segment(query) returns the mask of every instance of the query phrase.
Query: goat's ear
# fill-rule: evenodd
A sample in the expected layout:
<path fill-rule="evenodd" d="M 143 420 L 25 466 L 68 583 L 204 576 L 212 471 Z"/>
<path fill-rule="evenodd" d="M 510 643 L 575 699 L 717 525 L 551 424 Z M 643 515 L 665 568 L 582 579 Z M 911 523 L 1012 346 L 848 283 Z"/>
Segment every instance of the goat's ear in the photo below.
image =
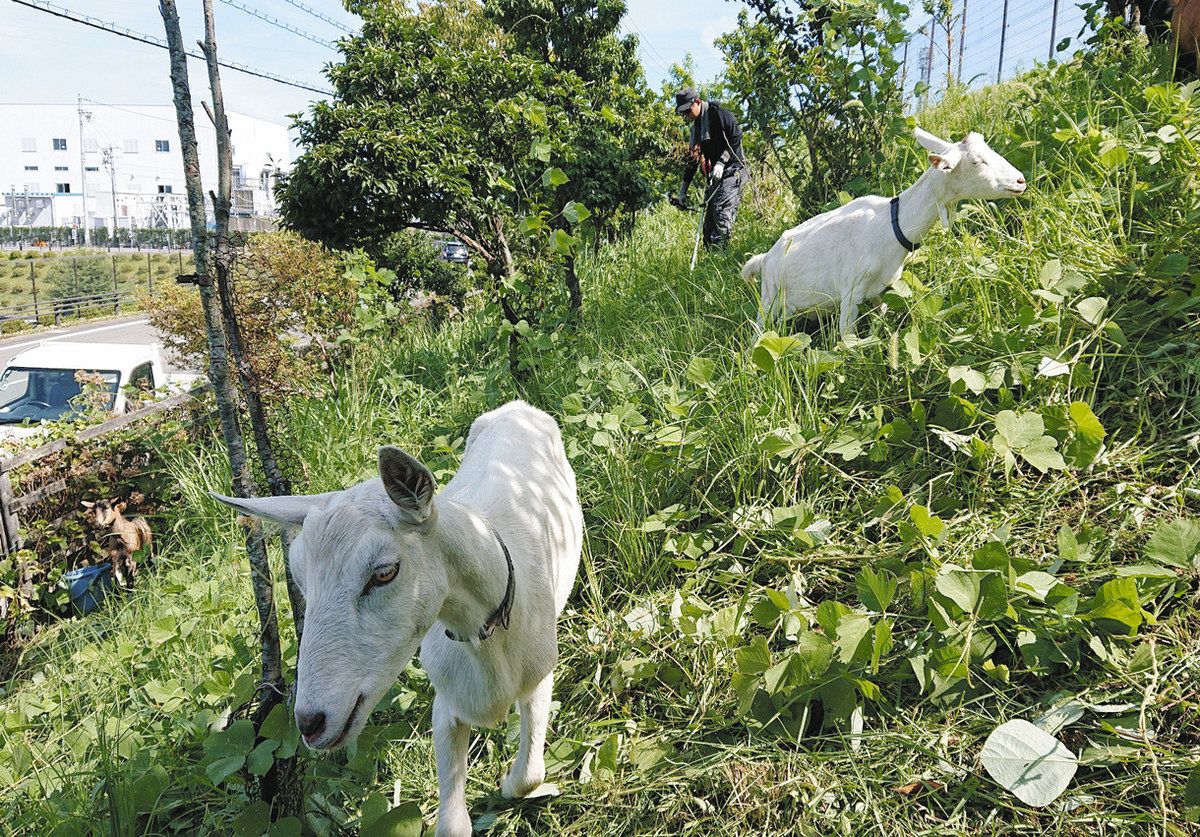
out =
<path fill-rule="evenodd" d="M 914 135 L 919 144 L 935 155 L 944 155 L 952 147 L 951 144 L 932 134 L 919 128 L 914 128 Z"/>
<path fill-rule="evenodd" d="M 92 509 L 96 503 L 92 501 L 82 501 L 81 506 L 87 509 Z"/>
<path fill-rule="evenodd" d="M 127 507 L 127 501 L 120 501 L 113 506 L 114 509 L 119 512 L 123 512 Z"/>
<path fill-rule="evenodd" d="M 275 522 L 290 527 L 299 527 L 309 513 L 325 506 L 331 498 L 340 492 L 312 495 L 300 495 L 254 498 L 233 498 L 210 492 L 210 496 L 240 512 Z"/>
<path fill-rule="evenodd" d="M 380 474 L 385 491 L 400 510 L 405 521 L 412 524 L 421 524 L 430 518 L 433 508 L 434 479 L 430 471 L 418 460 L 398 447 L 384 446 L 379 449 L 378 458 Z"/>
<path fill-rule="evenodd" d="M 953 171 L 952 170 L 956 161 L 949 155 L 930 154 L 928 158 L 931 166 L 945 172 Z"/>

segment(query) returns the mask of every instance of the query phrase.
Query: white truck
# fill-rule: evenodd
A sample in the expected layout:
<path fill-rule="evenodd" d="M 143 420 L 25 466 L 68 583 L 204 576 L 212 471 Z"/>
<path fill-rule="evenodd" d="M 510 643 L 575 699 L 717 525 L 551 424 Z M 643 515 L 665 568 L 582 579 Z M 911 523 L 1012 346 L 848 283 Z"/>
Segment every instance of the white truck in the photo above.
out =
<path fill-rule="evenodd" d="M 200 376 L 193 374 L 166 374 L 159 346 L 152 345 L 47 341 L 12 357 L 0 377 L 0 438 L 20 438 L 33 434 L 41 422 L 68 418 L 96 408 L 111 415 L 122 414 L 157 398 L 189 388 Z"/>

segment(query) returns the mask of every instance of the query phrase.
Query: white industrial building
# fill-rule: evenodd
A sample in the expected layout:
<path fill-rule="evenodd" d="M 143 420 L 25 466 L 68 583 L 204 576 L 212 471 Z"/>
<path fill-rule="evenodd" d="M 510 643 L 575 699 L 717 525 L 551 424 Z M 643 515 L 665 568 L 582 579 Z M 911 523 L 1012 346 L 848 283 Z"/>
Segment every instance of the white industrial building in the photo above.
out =
<path fill-rule="evenodd" d="M 184 229 L 189 223 L 174 105 L 103 105 L 85 99 L 71 104 L 0 104 L 0 226 L 82 228 L 86 217 L 90 229 L 116 226 L 118 230 L 153 228 Z M 228 112 L 233 150 L 233 213 L 236 219 L 270 219 L 276 214 L 275 189 L 277 174 L 288 169 L 291 149 L 286 126 L 241 114 Z M 217 187 L 215 133 L 203 109 L 195 112 L 202 176 L 206 193 Z M 235 224 L 234 228 L 253 228 L 255 223 Z M 212 209 L 206 194 L 210 223 Z"/>

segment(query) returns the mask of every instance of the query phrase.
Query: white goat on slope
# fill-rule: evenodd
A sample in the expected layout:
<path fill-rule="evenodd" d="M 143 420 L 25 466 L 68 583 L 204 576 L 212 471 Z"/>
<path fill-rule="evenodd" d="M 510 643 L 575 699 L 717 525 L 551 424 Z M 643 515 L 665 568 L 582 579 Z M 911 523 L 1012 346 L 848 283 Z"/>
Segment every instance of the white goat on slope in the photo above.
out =
<path fill-rule="evenodd" d="M 521 721 L 518 754 L 500 789 L 506 797 L 526 796 L 543 783 L 545 739 L 557 651 L 556 621 L 573 587 L 581 552 L 583 520 L 574 478 L 555 420 L 524 402 L 514 401 L 474 420 L 459 471 L 435 498 L 433 474 L 416 459 L 394 446 L 379 449 L 380 478 L 331 494 L 249 499 L 217 498 L 238 510 L 300 528 L 291 548 L 290 565 L 307 603 L 298 667 L 295 716 L 307 746 L 320 750 L 337 748 L 356 738 L 371 711 L 420 647 L 421 662 L 434 686 L 433 729 L 439 786 L 438 835 L 470 835 L 472 826 L 464 794 L 470 726 L 497 726 L 517 702 Z"/>
<path fill-rule="evenodd" d="M 751 257 L 742 268 L 743 279 L 761 276 L 760 330 L 766 319 L 784 319 L 798 312 L 833 309 L 840 311 L 839 327 L 843 338 L 853 336 L 858 304 L 877 296 L 901 274 L 903 262 L 938 219 L 948 228 L 960 200 L 1009 198 L 1021 194 L 1027 186 L 1021 173 L 987 145 L 980 133 L 970 133 L 959 143 L 951 144 L 918 128 L 915 133 L 917 141 L 929 151 L 930 168 L 909 188 L 894 200 L 874 195 L 860 197 L 836 209 L 811 218 L 783 234 L 769 252 Z"/>

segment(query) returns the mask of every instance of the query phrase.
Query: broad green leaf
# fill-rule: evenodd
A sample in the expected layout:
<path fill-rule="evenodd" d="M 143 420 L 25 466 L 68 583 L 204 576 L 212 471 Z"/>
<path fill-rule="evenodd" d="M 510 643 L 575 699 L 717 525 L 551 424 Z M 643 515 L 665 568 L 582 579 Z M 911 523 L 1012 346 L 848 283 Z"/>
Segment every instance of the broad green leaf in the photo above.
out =
<path fill-rule="evenodd" d="M 1039 571 L 1031 571 L 1018 576 L 1015 581 L 1015 589 L 1025 593 L 1040 601 L 1044 601 L 1049 592 L 1059 583 L 1058 579 L 1047 573 Z"/>
<path fill-rule="evenodd" d="M 948 371 L 948 376 L 952 385 L 960 381 L 972 392 L 977 395 L 982 394 L 987 388 L 988 381 L 982 373 L 967 366 L 951 366 Z"/>
<path fill-rule="evenodd" d="M 553 167 L 546 170 L 543 174 L 542 180 L 544 188 L 556 188 L 568 182 L 568 177 L 559 167 Z"/>
<path fill-rule="evenodd" d="M 1106 431 L 1097 418 L 1088 404 L 1077 400 L 1069 406 L 1068 413 L 1074 427 L 1075 437 L 1063 451 L 1075 467 L 1086 467 L 1095 461 L 1103 445 L 1106 435 Z"/>
<path fill-rule="evenodd" d="M 1093 598 L 1088 609 L 1082 616 L 1090 620 L 1103 622 L 1105 627 L 1116 633 L 1135 634 L 1143 621 L 1136 584 L 1134 578 L 1119 578 L 1107 582 L 1100 587 Z"/>
<path fill-rule="evenodd" d="M 300 837 L 302 829 L 299 818 L 294 816 L 289 816 L 281 819 L 273 823 L 268 832 L 269 837 Z"/>
<path fill-rule="evenodd" d="M 884 613 L 892 601 L 898 585 L 898 581 L 894 575 L 885 569 L 877 571 L 868 566 L 862 568 L 856 577 L 856 586 L 859 598 L 865 607 L 877 613 Z"/>
<path fill-rule="evenodd" d="M 270 825 L 270 809 L 266 802 L 259 800 L 255 800 L 246 807 L 232 822 L 232 831 L 235 837 L 261 837 L 268 829 Z"/>
<path fill-rule="evenodd" d="M 552 148 L 549 143 L 536 139 L 531 142 L 530 156 L 545 163 L 550 161 Z"/>
<path fill-rule="evenodd" d="M 821 687 L 819 696 L 825 711 L 826 724 L 833 722 L 845 722 L 857 707 L 857 694 L 852 684 L 844 677 L 838 677 Z"/>
<path fill-rule="evenodd" d="M 852 612 L 845 615 L 840 619 L 837 630 L 837 637 L 834 643 L 838 653 L 838 659 L 847 664 L 864 662 L 870 658 L 871 652 L 872 630 L 871 619 L 865 614 Z"/>
<path fill-rule="evenodd" d="M 945 530 L 945 523 L 936 515 L 932 514 L 926 506 L 915 504 L 909 509 L 909 516 L 917 530 L 923 535 L 930 538 L 939 538 Z"/>
<path fill-rule="evenodd" d="M 1101 297 L 1089 297 L 1082 300 L 1075 306 L 1076 310 L 1085 321 L 1093 325 L 1099 325 L 1103 318 L 1104 313 L 1107 307 L 1108 303 L 1106 299 Z"/>
<path fill-rule="evenodd" d="M 811 343 L 811 339 L 808 335 L 803 333 L 793 336 L 782 336 L 773 331 L 766 331 L 758 338 L 752 353 L 752 360 L 754 364 L 764 371 L 769 372 L 773 371 L 778 361 L 789 352 L 799 351 L 805 348 Z"/>
<path fill-rule="evenodd" d="M 264 776 L 269 770 L 274 762 L 274 752 L 280 745 L 279 741 L 268 739 L 260 742 L 246 759 L 247 770 L 254 776 Z"/>
<path fill-rule="evenodd" d="M 1044 807 L 1057 799 L 1066 789 L 1075 775 L 1078 765 L 1078 758 L 1058 740 L 1027 721 L 1012 720 L 996 728 L 987 739 L 981 753 L 981 761 L 991 778 L 1031 807 Z"/>
<path fill-rule="evenodd" d="M 945 568 L 935 579 L 935 589 L 941 594 L 958 606 L 961 611 L 968 614 L 972 613 L 979 600 L 980 588 L 980 574 L 957 568 Z"/>
<path fill-rule="evenodd" d="M 1146 557 L 1174 567 L 1200 569 L 1200 520 L 1192 518 L 1181 518 L 1159 523 L 1145 546 Z"/>
<path fill-rule="evenodd" d="M 260 737 L 280 741 L 286 740 L 291 734 L 294 727 L 293 716 L 285 703 L 279 703 L 273 708 L 261 725 L 259 732 Z"/>
<path fill-rule="evenodd" d="M 586 220 L 592 213 L 582 204 L 572 200 L 566 204 L 563 210 L 563 214 L 569 223 L 574 225 Z"/>
<path fill-rule="evenodd" d="M 798 636 L 795 653 L 803 665 L 810 678 L 820 677 L 827 671 L 832 660 L 834 649 L 828 637 L 814 631 L 806 631 Z"/>
<path fill-rule="evenodd" d="M 1044 422 L 1041 415 L 1036 412 L 1027 412 L 1019 415 L 1010 410 L 1003 410 L 995 417 L 995 424 L 998 432 L 1011 448 L 1019 450 L 1031 444 L 1044 435 L 1045 429 Z"/>
<path fill-rule="evenodd" d="M 1190 822 L 1200 822 L 1200 764 L 1195 764 L 1189 773 L 1185 788 L 1183 806 L 1184 818 Z"/>
<path fill-rule="evenodd" d="M 882 618 L 875 624 L 871 655 L 871 670 L 872 674 L 878 673 L 881 661 L 891 649 L 893 645 L 893 634 L 890 622 L 887 618 Z"/>
<path fill-rule="evenodd" d="M 840 456 L 843 461 L 851 461 L 861 456 L 864 452 L 864 447 L 862 441 L 855 437 L 849 434 L 843 433 L 828 446 L 825 450 L 830 454 Z"/>
<path fill-rule="evenodd" d="M 702 386 L 708 384 L 712 379 L 715 373 L 716 365 L 712 359 L 696 356 L 689 363 L 686 370 L 686 376 L 691 382 Z"/>
<path fill-rule="evenodd" d="M 772 667 L 772 656 L 765 638 L 761 636 L 756 636 L 750 644 L 738 649 L 735 655 L 739 672 L 749 675 L 757 675 L 765 672 Z"/>
<path fill-rule="evenodd" d="M 218 786 L 227 778 L 240 770 L 246 762 L 246 755 L 229 755 L 216 758 L 206 766 L 205 772 L 214 786 Z"/>
<path fill-rule="evenodd" d="M 1039 283 L 1043 288 L 1048 290 L 1053 288 L 1059 281 L 1062 275 L 1062 261 L 1056 258 L 1047 261 L 1043 266 L 1039 275 Z"/>
<path fill-rule="evenodd" d="M 1019 450 L 1020 455 L 1030 464 L 1043 473 L 1049 470 L 1064 470 L 1066 465 L 1060 453 L 1056 450 L 1057 442 L 1052 436 L 1042 436 Z"/>

